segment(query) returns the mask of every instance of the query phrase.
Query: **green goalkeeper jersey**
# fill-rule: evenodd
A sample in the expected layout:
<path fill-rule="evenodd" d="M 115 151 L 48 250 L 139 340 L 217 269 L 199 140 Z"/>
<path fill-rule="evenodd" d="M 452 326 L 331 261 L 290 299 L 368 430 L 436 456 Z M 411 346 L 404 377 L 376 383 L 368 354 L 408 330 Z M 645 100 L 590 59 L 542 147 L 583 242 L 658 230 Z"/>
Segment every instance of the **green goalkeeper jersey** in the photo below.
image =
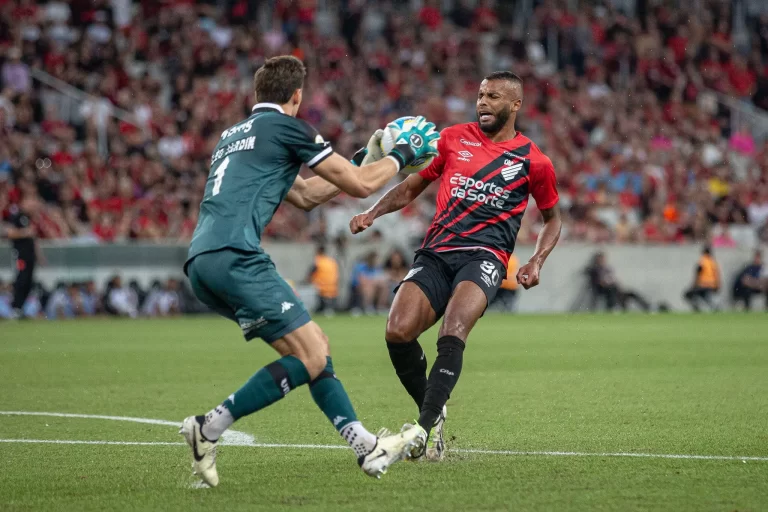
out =
<path fill-rule="evenodd" d="M 312 168 L 334 153 L 329 144 L 306 122 L 285 114 L 278 105 L 263 103 L 254 106 L 251 116 L 223 132 L 211 158 L 211 167 L 200 208 L 199 217 L 188 253 L 188 261 L 199 254 L 225 248 L 231 248 L 244 251 L 260 251 L 262 233 L 291 187 L 303 163 Z"/>

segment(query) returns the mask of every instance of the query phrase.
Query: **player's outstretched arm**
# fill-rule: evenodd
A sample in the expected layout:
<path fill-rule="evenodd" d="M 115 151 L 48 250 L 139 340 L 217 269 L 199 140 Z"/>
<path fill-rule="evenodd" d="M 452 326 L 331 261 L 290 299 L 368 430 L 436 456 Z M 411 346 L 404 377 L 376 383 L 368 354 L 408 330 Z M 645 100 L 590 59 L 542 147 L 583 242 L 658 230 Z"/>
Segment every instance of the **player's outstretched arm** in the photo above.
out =
<path fill-rule="evenodd" d="M 293 185 L 286 197 L 286 201 L 303 210 L 309 211 L 337 196 L 341 191 L 338 187 L 319 176 L 304 179 L 297 176 Z M 357 151 L 351 160 L 354 165 L 360 167 L 374 163 L 384 158 L 380 145 L 384 130 L 376 130 L 369 140 L 366 146 Z"/>
<path fill-rule="evenodd" d="M 554 248 L 558 241 L 560 236 L 562 224 L 559 207 L 557 204 L 551 208 L 540 211 L 544 220 L 544 225 L 538 236 L 535 252 L 528 262 L 520 268 L 516 277 L 518 281 L 526 290 L 539 284 L 540 270 L 548 256 Z"/>
<path fill-rule="evenodd" d="M 285 199 L 289 203 L 305 211 L 310 211 L 316 207 L 327 202 L 338 195 L 341 191 L 338 187 L 318 176 L 305 179 L 297 176 Z"/>
<path fill-rule="evenodd" d="M 358 198 L 366 198 L 381 188 L 398 172 L 400 167 L 393 158 L 385 158 L 381 161 L 358 168 L 340 155 L 335 153 L 313 168 L 314 172 L 324 180 L 336 186 L 341 191 Z"/>
<path fill-rule="evenodd" d="M 286 197 L 289 202 L 302 209 L 309 210 L 326 201 L 340 192 L 344 192 L 354 197 L 366 198 L 384 186 L 397 172 L 417 159 L 437 156 L 436 144 L 440 136 L 434 129 L 434 124 L 421 117 L 417 117 L 414 126 L 398 133 L 392 150 L 384 158 L 380 151 L 380 143 L 383 131 L 378 129 L 370 139 L 367 146 L 356 153 L 352 164 L 334 152 L 311 168 L 318 176 L 318 180 L 295 180 L 294 184 Z"/>
<path fill-rule="evenodd" d="M 350 220 L 350 229 L 353 234 L 360 233 L 372 225 L 375 219 L 384 215 L 400 210 L 409 204 L 414 200 L 429 186 L 430 182 L 422 177 L 418 174 L 411 174 L 402 182 L 388 191 L 380 200 L 367 211 L 357 215 Z"/>
<path fill-rule="evenodd" d="M 415 118 L 413 126 L 406 130 L 401 131 L 394 136 L 394 147 L 383 159 L 370 165 L 366 165 L 356 172 L 356 167 L 345 159 L 335 154 L 322 161 L 313 168 L 314 172 L 326 180 L 332 183 L 345 192 L 355 197 L 366 198 L 386 184 L 397 172 L 416 160 L 420 158 L 434 157 L 438 155 L 437 146 L 440 135 L 434 130 L 435 125 L 420 116 Z M 391 123 L 386 129 L 395 129 Z"/>

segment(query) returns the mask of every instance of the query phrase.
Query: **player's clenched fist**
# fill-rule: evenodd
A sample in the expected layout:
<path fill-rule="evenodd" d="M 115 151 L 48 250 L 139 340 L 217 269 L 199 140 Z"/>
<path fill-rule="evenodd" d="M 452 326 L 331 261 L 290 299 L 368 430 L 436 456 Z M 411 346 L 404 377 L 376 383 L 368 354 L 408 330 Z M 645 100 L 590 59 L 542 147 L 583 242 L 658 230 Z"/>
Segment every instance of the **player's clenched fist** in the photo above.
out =
<path fill-rule="evenodd" d="M 364 212 L 353 217 L 350 222 L 350 230 L 352 234 L 357 234 L 363 231 L 368 228 L 373 224 L 374 220 L 373 214 L 368 212 Z"/>
<path fill-rule="evenodd" d="M 539 284 L 540 266 L 535 262 L 528 262 L 519 269 L 516 277 L 518 283 L 526 289 L 529 289 Z"/>

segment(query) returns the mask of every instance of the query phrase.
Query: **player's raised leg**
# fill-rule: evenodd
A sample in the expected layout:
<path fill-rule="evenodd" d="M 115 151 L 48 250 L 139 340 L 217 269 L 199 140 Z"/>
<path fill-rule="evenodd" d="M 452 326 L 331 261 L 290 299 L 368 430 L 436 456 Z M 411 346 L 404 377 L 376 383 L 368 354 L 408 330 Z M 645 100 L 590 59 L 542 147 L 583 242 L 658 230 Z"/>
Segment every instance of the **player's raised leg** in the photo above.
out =
<path fill-rule="evenodd" d="M 298 350 L 294 352 L 287 351 L 277 360 L 260 369 L 238 390 L 230 395 L 226 400 L 203 416 L 192 416 L 185 419 L 182 425 L 181 432 L 192 448 L 195 461 L 193 465 L 195 474 L 199 475 L 209 486 L 216 486 L 219 481 L 216 465 L 216 445 L 221 435 L 237 420 L 265 408 L 281 399 L 294 388 L 308 383 L 321 372 L 325 362 L 321 352 L 316 353 Z"/>
<path fill-rule="evenodd" d="M 419 409 L 423 403 L 427 384 L 427 371 L 428 361 L 418 340 L 418 336 L 431 327 L 436 321 L 437 316 L 425 294 L 417 284 L 413 282 L 405 281 L 398 289 L 387 320 L 385 337 L 390 358 L 397 375 L 405 389 L 413 399 Z"/>
<path fill-rule="evenodd" d="M 354 451 L 358 459 L 358 463 L 363 471 L 370 476 L 379 477 L 384 474 L 390 465 L 402 459 L 410 456 L 411 451 L 424 445 L 428 434 L 418 425 L 409 427 L 394 435 L 383 436 L 378 438 L 366 430 L 357 417 L 348 395 L 335 373 L 329 351 L 328 339 L 318 326 L 312 322 L 308 331 L 292 333 L 281 341 L 289 343 L 308 343 L 315 347 L 318 343 L 312 340 L 320 340 L 325 365 L 317 376 L 313 377 L 309 385 L 313 399 L 342 437 Z"/>
<path fill-rule="evenodd" d="M 312 322 L 306 322 L 292 332 L 274 341 L 271 345 L 282 357 L 259 370 L 238 390 L 204 416 L 189 417 L 184 421 L 182 432 L 192 446 L 196 463 L 196 472 L 209 485 L 214 486 L 218 484 L 218 476 L 215 464 L 215 445 L 222 434 L 237 420 L 265 408 L 281 399 L 293 389 L 310 382 L 321 374 L 326 366 L 325 349 L 325 342 L 318 333 L 320 329 Z M 375 444 L 375 437 L 370 435 L 371 449 Z M 209 452 L 212 456 L 206 457 Z"/>
<path fill-rule="evenodd" d="M 427 433 L 417 426 L 390 437 L 378 439 L 367 431 L 358 420 L 347 394 L 335 375 L 326 337 L 318 326 L 313 322 L 292 289 L 277 273 L 268 257 L 262 253 L 247 254 L 226 250 L 202 254 L 192 260 L 186 268 L 197 297 L 226 316 L 239 322 L 247 339 L 261 338 L 280 354 L 281 358 L 260 369 L 242 387 L 205 415 L 189 417 L 185 420 L 181 430 L 193 450 L 195 471 L 208 485 L 215 486 L 218 482 L 215 460 L 216 443 L 223 432 L 239 419 L 262 409 L 281 399 L 294 388 L 309 383 L 313 398 L 340 434 L 354 450 L 364 471 L 371 476 L 380 476 L 388 466 L 406 456 L 413 446 L 424 445 Z"/>
<path fill-rule="evenodd" d="M 456 287 L 446 309 L 445 318 L 439 332 L 437 344 L 437 356 L 430 372 L 425 395 L 418 422 L 428 432 L 433 429 L 427 448 L 426 457 L 431 460 L 440 460 L 443 456 L 445 448 L 442 429 L 444 420 L 445 406 L 460 376 L 463 364 L 463 353 L 468 335 L 487 307 L 488 300 L 486 294 L 474 281 L 462 281 Z"/>
<path fill-rule="evenodd" d="M 313 399 L 328 418 L 342 437 L 354 451 L 358 459 L 358 463 L 366 474 L 377 477 L 384 473 L 390 465 L 408 456 L 415 447 L 423 446 L 426 440 L 426 432 L 417 425 L 391 436 L 379 438 L 367 431 L 358 419 L 347 393 L 336 376 L 328 349 L 327 338 L 314 322 L 310 322 L 285 335 L 271 344 L 283 357 L 261 369 L 239 390 L 205 416 L 194 418 L 204 442 L 215 443 L 222 433 L 238 419 L 255 412 L 279 400 L 294 388 L 308 383 Z M 211 486 L 218 482 L 218 477 L 208 479 L 204 470 L 199 473 Z M 215 472 L 215 459 L 213 469 L 207 472 Z"/>

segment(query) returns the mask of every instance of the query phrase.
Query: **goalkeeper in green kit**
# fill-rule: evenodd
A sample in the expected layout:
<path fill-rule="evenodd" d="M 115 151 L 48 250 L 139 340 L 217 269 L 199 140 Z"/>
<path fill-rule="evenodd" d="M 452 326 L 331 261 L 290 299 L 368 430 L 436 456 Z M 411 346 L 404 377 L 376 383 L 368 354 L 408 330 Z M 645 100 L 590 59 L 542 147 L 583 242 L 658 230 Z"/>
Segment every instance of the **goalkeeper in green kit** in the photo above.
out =
<path fill-rule="evenodd" d="M 307 383 L 313 399 L 354 452 L 364 473 L 378 478 L 391 464 L 408 457 L 411 450 L 424 444 L 428 434 L 419 426 L 406 426 L 397 434 L 377 437 L 362 426 L 340 381 L 336 378 L 325 333 L 313 322 L 298 297 L 276 270 L 272 261 L 261 247 L 261 234 L 283 200 L 308 211 L 343 192 L 363 199 L 381 188 L 402 168 L 417 159 L 437 155 L 435 126 L 420 117 L 414 127 L 397 135 L 395 147 L 385 158 L 380 149 L 381 130 L 354 157 L 352 163 L 337 154 L 310 125 L 294 117 L 301 103 L 305 66 L 295 57 L 283 56 L 267 60 L 254 76 L 256 104 L 250 117 L 224 131 L 212 155 L 211 168 L 184 270 L 197 297 L 216 312 L 239 323 L 247 341 L 259 337 L 279 353 L 280 358 L 259 370 L 239 389 L 205 415 L 186 417 L 180 429 L 193 453 L 193 469 L 209 486 L 216 486 L 219 480 L 216 468 L 216 444 L 222 433 L 240 418 L 256 412 L 283 398 L 291 390 Z M 306 163 L 317 176 L 304 180 L 298 176 L 301 165 Z"/>

